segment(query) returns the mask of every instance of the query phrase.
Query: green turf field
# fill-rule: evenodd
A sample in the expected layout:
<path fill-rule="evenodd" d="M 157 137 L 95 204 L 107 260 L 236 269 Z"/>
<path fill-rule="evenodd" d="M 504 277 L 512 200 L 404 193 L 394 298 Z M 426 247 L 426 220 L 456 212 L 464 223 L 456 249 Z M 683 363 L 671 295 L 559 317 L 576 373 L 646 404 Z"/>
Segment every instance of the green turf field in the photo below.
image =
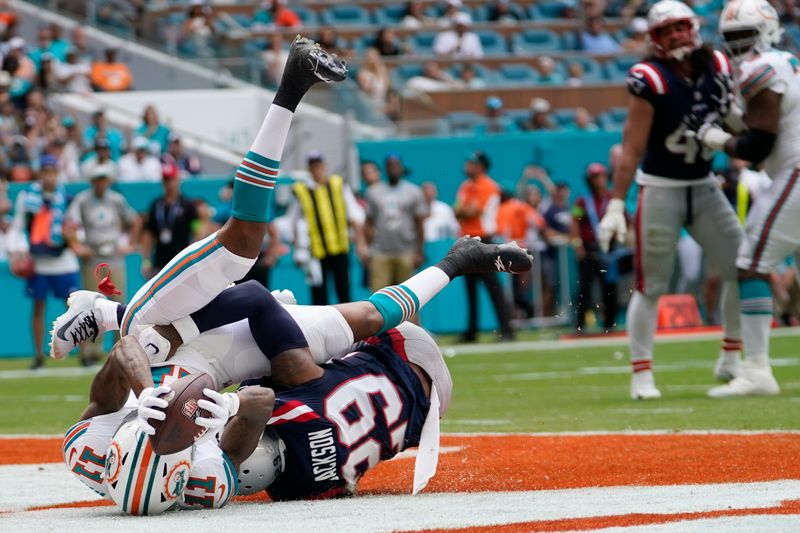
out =
<path fill-rule="evenodd" d="M 629 373 L 625 346 L 579 348 L 503 353 L 490 343 L 486 345 L 486 353 L 457 355 L 447 359 L 454 381 L 454 398 L 442 430 L 449 432 L 524 432 L 673 429 L 800 430 L 800 337 L 782 337 L 771 340 L 775 374 L 782 387 L 782 395 L 775 398 L 752 398 L 721 401 L 708 399 L 704 393 L 713 384 L 711 371 L 719 345 L 718 341 L 683 342 L 658 345 L 655 367 L 657 382 L 664 396 L 660 401 L 634 402 L 628 398 Z M 38 376 L 32 373 L 9 373 L 14 370 L 27 368 L 28 360 L 0 360 L 0 398 L 6 414 L 0 418 L 0 433 L 60 433 L 71 425 L 85 406 L 91 376 Z M 75 359 L 60 362 L 48 361 L 49 369 L 75 368 Z"/>

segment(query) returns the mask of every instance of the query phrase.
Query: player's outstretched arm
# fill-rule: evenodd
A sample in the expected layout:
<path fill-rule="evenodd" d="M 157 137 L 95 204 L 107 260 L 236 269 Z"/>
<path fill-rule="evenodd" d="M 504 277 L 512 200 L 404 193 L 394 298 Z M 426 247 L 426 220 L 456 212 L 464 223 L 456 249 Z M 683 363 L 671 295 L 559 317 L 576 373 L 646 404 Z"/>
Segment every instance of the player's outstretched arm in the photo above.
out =
<path fill-rule="evenodd" d="M 118 411 L 122 408 L 129 394 L 130 388 L 127 377 L 119 365 L 115 354 L 116 344 L 105 363 L 93 379 L 90 390 L 89 405 L 81 415 L 80 420 L 85 420 L 93 417 Z"/>
<path fill-rule="evenodd" d="M 256 447 L 263 432 L 267 422 L 272 414 L 275 398 L 273 390 L 268 388 L 256 386 L 250 386 L 241 389 L 235 393 L 239 401 L 238 413 L 231 417 L 221 438 L 220 447 L 230 459 L 237 471 L 242 462 L 252 454 Z"/>

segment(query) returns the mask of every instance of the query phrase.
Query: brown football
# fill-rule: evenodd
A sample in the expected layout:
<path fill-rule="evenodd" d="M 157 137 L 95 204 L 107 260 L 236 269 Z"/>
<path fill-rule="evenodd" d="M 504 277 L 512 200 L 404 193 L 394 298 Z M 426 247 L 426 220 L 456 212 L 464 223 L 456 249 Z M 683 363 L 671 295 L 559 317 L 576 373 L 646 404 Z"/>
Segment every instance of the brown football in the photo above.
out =
<path fill-rule="evenodd" d="M 207 417 L 208 413 L 197 406 L 197 401 L 204 398 L 203 389 L 208 388 L 214 388 L 213 378 L 207 373 L 200 373 L 183 377 L 170 384 L 171 392 L 161 396 L 169 402 L 165 409 L 166 417 L 164 421 L 149 419 L 156 432 L 150 437 L 153 449 L 158 455 L 166 455 L 176 453 L 190 447 L 204 432 L 205 428 L 197 425 L 194 420 L 199 417 Z"/>

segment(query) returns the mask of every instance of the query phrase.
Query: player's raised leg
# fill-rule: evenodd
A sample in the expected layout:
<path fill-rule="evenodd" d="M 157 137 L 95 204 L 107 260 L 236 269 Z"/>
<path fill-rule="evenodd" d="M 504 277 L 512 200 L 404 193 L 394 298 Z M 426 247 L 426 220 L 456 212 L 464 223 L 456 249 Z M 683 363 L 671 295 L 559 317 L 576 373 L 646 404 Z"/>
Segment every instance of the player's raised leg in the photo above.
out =
<path fill-rule="evenodd" d="M 283 77 L 274 100 L 250 149 L 236 171 L 231 219 L 216 233 L 182 251 L 134 295 L 126 309 L 120 328 L 122 335 L 128 335 L 133 327 L 172 323 L 179 329 L 183 318 L 203 307 L 231 283 L 242 278 L 255 262 L 265 233 L 269 207 L 281 156 L 296 107 L 313 84 L 320 82 L 342 81 L 346 75 L 346 66 L 337 57 L 322 50 L 312 41 L 298 36 L 292 44 Z M 81 313 L 91 313 L 93 302 L 80 298 L 73 303 L 83 303 L 84 307 L 73 306 L 53 324 L 51 357 L 64 358 L 77 344 L 85 340 L 81 327 L 86 317 Z"/>

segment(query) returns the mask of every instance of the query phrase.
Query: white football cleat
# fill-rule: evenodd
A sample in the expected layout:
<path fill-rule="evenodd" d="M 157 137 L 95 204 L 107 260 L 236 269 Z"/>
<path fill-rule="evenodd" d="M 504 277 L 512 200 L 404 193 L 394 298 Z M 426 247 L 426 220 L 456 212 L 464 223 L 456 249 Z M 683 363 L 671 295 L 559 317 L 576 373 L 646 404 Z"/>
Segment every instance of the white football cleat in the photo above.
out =
<path fill-rule="evenodd" d="M 644 400 L 657 399 L 661 398 L 661 393 L 656 387 L 653 372 L 649 370 L 642 371 L 633 373 L 631 377 L 631 383 L 630 394 L 632 399 L 637 400 Z"/>
<path fill-rule="evenodd" d="M 772 373 L 771 368 L 767 365 L 757 365 L 749 361 L 745 361 L 741 366 L 741 374 L 727 384 L 713 388 L 708 391 L 708 396 L 715 399 L 750 396 L 773 396 L 779 394 L 780 388 Z"/>
<path fill-rule="evenodd" d="M 83 290 L 72 292 L 67 301 L 68 309 L 53 322 L 53 327 L 51 331 L 50 356 L 55 359 L 63 359 L 78 345 L 88 340 L 94 341 L 100 333 L 105 333 L 99 330 L 98 323 L 95 316 L 94 303 L 99 298 L 106 298 L 101 293 Z"/>
<path fill-rule="evenodd" d="M 714 371 L 714 375 L 716 379 L 722 382 L 727 383 L 740 375 L 742 370 L 741 361 L 741 352 L 729 352 L 721 351 L 715 364 Z"/>

